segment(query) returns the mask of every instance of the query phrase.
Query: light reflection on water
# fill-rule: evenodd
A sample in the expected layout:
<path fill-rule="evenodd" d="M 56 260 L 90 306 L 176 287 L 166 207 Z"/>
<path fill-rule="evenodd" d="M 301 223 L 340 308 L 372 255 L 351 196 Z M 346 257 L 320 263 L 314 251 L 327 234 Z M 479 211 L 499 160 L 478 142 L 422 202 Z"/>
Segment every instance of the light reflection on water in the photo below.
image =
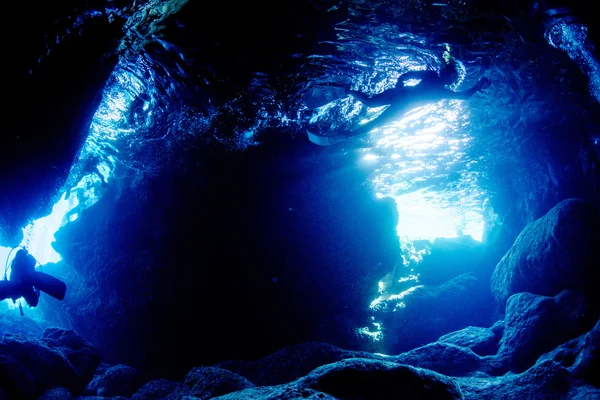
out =
<path fill-rule="evenodd" d="M 471 139 L 468 129 L 468 102 L 455 100 L 445 100 L 412 111 L 398 121 L 369 132 L 369 141 L 373 146 L 364 149 L 364 162 L 374 163 L 376 167 L 372 175 L 372 183 L 377 197 L 390 197 L 395 200 L 399 216 L 397 230 L 403 255 L 404 277 L 392 274 L 379 283 L 379 296 L 372 301 L 370 310 L 394 312 L 406 307 L 404 300 L 420 287 L 418 280 L 418 265 L 427 250 L 415 245 L 416 240 L 433 240 L 437 238 L 452 238 L 468 234 L 478 241 L 482 240 L 484 227 L 483 210 L 486 194 L 478 185 L 478 160 L 469 159 L 467 152 Z M 383 325 L 374 318 L 371 325 L 358 329 L 357 333 L 374 341 L 381 341 L 383 337 Z"/>
<path fill-rule="evenodd" d="M 365 159 L 378 164 L 371 180 L 378 197 L 392 197 L 396 201 L 399 217 L 397 232 L 403 245 L 419 239 L 451 238 L 463 235 L 470 235 L 480 242 L 483 235 L 483 205 L 486 195 L 478 186 L 477 160 L 467 158 L 466 151 L 471 140 L 465 128 L 468 124 L 467 102 L 458 100 L 446 100 L 414 110 L 398 121 L 370 132 L 372 147 L 365 149 Z"/>

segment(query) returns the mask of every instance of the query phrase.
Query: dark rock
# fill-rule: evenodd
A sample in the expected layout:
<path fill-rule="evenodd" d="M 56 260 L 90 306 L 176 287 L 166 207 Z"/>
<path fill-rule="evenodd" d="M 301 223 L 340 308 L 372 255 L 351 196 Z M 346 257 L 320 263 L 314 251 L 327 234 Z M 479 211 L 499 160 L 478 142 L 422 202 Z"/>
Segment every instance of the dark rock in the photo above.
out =
<path fill-rule="evenodd" d="M 20 397 L 24 399 L 29 399 L 36 398 L 39 394 L 43 393 L 43 389 L 38 389 L 32 373 L 12 357 L 8 355 L 0 353 L 0 387 L 7 395 L 9 394 L 13 397 Z M 0 343 L 0 349 L 3 347 Z"/>
<path fill-rule="evenodd" d="M 113 400 L 127 400 L 129 399 L 121 396 L 108 397 L 98 396 L 79 396 L 74 398 L 76 399 L 74 400 L 104 400 L 108 399 Z"/>
<path fill-rule="evenodd" d="M 106 371 L 107 370 L 113 366 L 107 363 L 101 362 L 96 369 L 94 375 L 101 375 L 105 373 Z"/>
<path fill-rule="evenodd" d="M 499 320 L 490 328 L 495 335 L 499 337 L 501 337 L 503 336 L 505 327 L 504 320 Z"/>
<path fill-rule="evenodd" d="M 134 394 L 144 383 L 142 378 L 136 369 L 122 364 L 121 364 L 108 368 L 102 375 L 96 375 L 88 387 L 88 391 L 93 392 L 100 396 L 106 397 L 121 396 L 128 397 Z"/>
<path fill-rule="evenodd" d="M 90 381 L 86 387 L 84 394 L 90 396 L 96 396 L 97 392 L 97 383 L 100 378 L 108 369 L 113 366 L 107 363 L 101 362 L 96 369 L 93 377 Z"/>
<path fill-rule="evenodd" d="M 489 281 L 480 279 L 472 274 L 464 274 L 438 286 L 418 286 L 405 293 L 402 298 L 392 297 L 382 302 L 376 309 L 376 319 L 386 328 L 381 344 L 388 354 L 396 354 L 434 342 L 442 335 L 459 330 L 467 326 L 490 326 L 495 320 L 493 307 L 494 301 L 489 289 Z"/>
<path fill-rule="evenodd" d="M 551 360 L 558 363 L 569 370 L 575 378 L 582 379 L 600 388 L 600 377 L 597 372 L 600 371 L 600 320 L 594 327 L 594 328 L 587 333 L 577 338 L 563 344 L 540 358 L 540 361 L 547 360 Z"/>
<path fill-rule="evenodd" d="M 544 360 L 521 374 L 509 373 L 503 376 L 494 378 L 486 377 L 455 378 L 462 391 L 465 399 L 491 400 L 500 399 L 523 399 L 556 400 L 569 399 L 565 395 L 570 389 L 570 380 L 569 373 L 564 367 L 550 360 Z"/>
<path fill-rule="evenodd" d="M 379 358 L 371 353 L 344 350 L 326 343 L 311 342 L 288 347 L 256 361 L 228 361 L 217 364 L 218 367 L 226 369 L 245 377 L 253 383 L 259 385 L 274 385 L 290 382 L 303 376 L 318 367 L 348 358 Z"/>
<path fill-rule="evenodd" d="M 600 400 L 600 389 L 594 387 L 589 385 L 579 386 L 573 387 L 565 397 L 566 399 L 573 400 Z"/>
<path fill-rule="evenodd" d="M 133 400 L 143 400 L 162 399 L 178 397 L 182 397 L 190 394 L 189 387 L 183 384 L 162 379 L 151 381 L 142 386 L 131 398 Z"/>
<path fill-rule="evenodd" d="M 75 360 L 86 359 L 86 355 L 94 352 L 93 347 L 82 346 L 79 350 L 74 350 L 68 347 L 63 347 L 63 343 L 57 340 L 41 339 L 28 339 L 21 335 L 6 335 L 0 345 L 0 385 L 11 398 L 26 399 L 36 398 L 40 396 L 46 391 L 55 387 L 66 387 L 72 392 L 77 393 L 81 392 L 87 383 L 86 379 L 82 375 L 81 365 L 75 367 L 68 358 Z"/>
<path fill-rule="evenodd" d="M 228 370 L 214 367 L 196 367 L 187 374 L 185 379 L 185 383 L 190 389 L 190 394 L 202 399 L 207 399 L 256 386 L 245 378 Z"/>
<path fill-rule="evenodd" d="M 441 284 L 463 274 L 471 272 L 480 273 L 488 278 L 491 270 L 485 272 L 482 264 L 485 248 L 482 243 L 475 240 L 470 236 L 461 236 L 456 238 L 438 238 L 428 245 L 430 249 L 430 253 L 424 256 L 422 262 L 418 265 L 419 281 L 425 285 L 434 285 Z"/>
<path fill-rule="evenodd" d="M 600 376 L 597 371 L 600 371 L 600 320 L 593 329 L 588 334 L 584 335 L 581 341 L 580 349 L 581 349 L 571 369 L 573 373 L 576 377 L 585 379 L 600 388 Z"/>
<path fill-rule="evenodd" d="M 392 358 L 393 361 L 399 363 L 430 370 L 440 373 L 452 376 L 463 376 L 478 370 L 481 363 L 481 358 L 469 349 L 451 344 L 436 342 L 404 353 Z"/>
<path fill-rule="evenodd" d="M 223 400 L 263 400 L 267 399 L 288 400 L 302 400 L 306 399 L 313 400 L 336 400 L 336 398 L 326 394 L 310 389 L 297 387 L 296 385 L 267 386 L 251 388 L 221 396 L 214 399 Z"/>
<path fill-rule="evenodd" d="M 586 313 L 586 307 L 581 298 L 567 291 L 565 291 L 553 298 L 527 293 L 521 293 L 514 295 L 508 300 L 506 310 L 505 331 L 500 343 L 499 357 L 507 359 L 508 367 L 514 372 L 521 372 L 532 366 L 541 355 L 553 349 L 558 345 L 578 336 L 591 328 L 597 317 L 592 317 Z"/>
<path fill-rule="evenodd" d="M 453 344 L 462 347 L 471 349 L 476 354 L 482 356 L 494 354 L 498 351 L 498 344 L 502 336 L 497 336 L 491 328 L 472 327 L 472 326 L 463 329 L 459 331 L 447 334 L 439 338 L 438 342 Z"/>
<path fill-rule="evenodd" d="M 459 387 L 453 380 L 437 373 L 404 365 L 379 360 L 361 359 L 348 359 L 318 368 L 299 381 L 299 384 L 331 395 L 337 398 L 350 399 L 382 399 L 391 398 L 414 399 L 462 399 L 462 395 Z"/>
<path fill-rule="evenodd" d="M 515 293 L 526 292 L 547 296 L 554 296 L 566 288 L 592 295 L 594 283 L 600 278 L 600 271 L 597 267 L 600 261 L 600 248 L 596 239 L 600 236 L 600 220 L 597 210 L 589 203 L 576 199 L 568 199 L 555 206 L 544 216 L 526 226 L 517 238 L 514 244 L 497 265 L 491 278 L 492 290 L 497 300 L 503 304 Z"/>
<path fill-rule="evenodd" d="M 41 340 L 49 345 L 60 349 L 72 365 L 76 368 L 81 380 L 82 388 L 90 381 L 91 381 L 101 361 L 100 353 L 93 345 L 85 340 L 72 330 L 66 330 L 58 328 L 49 328 L 44 331 Z"/>
<path fill-rule="evenodd" d="M 63 387 L 58 387 L 60 388 L 54 388 L 47 391 L 37 400 L 69 400 L 73 399 L 71 392 L 67 389 Z"/>

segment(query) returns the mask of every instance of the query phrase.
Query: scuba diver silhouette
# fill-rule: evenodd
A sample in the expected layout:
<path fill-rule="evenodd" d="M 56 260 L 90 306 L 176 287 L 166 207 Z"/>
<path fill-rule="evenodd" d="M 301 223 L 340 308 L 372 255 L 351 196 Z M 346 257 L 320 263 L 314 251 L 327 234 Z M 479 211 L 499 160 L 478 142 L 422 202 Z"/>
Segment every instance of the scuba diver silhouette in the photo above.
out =
<path fill-rule="evenodd" d="M 11 267 L 10 280 L 7 280 L 8 258 L 5 267 L 4 279 L 0 281 L 0 300 L 11 299 L 15 301 L 22 296 L 30 307 L 37 307 L 39 300 L 40 290 L 59 300 L 63 300 L 66 292 L 66 287 L 65 283 L 56 278 L 42 272 L 34 270 L 37 262 L 33 256 L 25 249 L 21 248 L 16 254 L 11 263 Z"/>
<path fill-rule="evenodd" d="M 414 108 L 437 102 L 444 99 L 459 99 L 464 100 L 468 99 L 477 92 L 490 84 L 489 78 L 483 77 L 470 89 L 460 92 L 455 92 L 444 87 L 451 84 L 455 81 L 456 73 L 456 62 L 453 60 L 447 63 L 440 73 L 432 70 L 406 72 L 399 77 L 396 87 L 372 96 L 353 90 L 346 90 L 346 93 L 352 96 L 368 107 L 378 107 L 388 105 L 388 108 L 372 121 L 357 126 L 345 132 L 330 136 L 321 136 L 308 132 L 309 141 L 319 145 L 326 146 L 345 141 L 350 137 L 365 134 L 374 129 L 389 123 L 401 117 Z M 404 82 L 415 79 L 421 81 L 413 86 L 405 86 Z"/>

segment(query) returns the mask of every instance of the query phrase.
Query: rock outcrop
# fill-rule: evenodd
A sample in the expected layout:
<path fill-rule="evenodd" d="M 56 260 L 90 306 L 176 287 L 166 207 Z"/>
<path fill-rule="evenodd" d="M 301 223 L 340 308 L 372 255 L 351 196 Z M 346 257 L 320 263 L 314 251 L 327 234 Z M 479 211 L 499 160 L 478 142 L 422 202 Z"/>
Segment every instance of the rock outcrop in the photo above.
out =
<path fill-rule="evenodd" d="M 50 389 L 57 387 L 64 387 L 75 393 L 82 393 L 85 387 L 92 377 L 94 372 L 100 361 L 98 350 L 72 331 L 53 328 L 46 330 L 40 339 L 33 339 L 20 335 L 6 334 L 0 344 L 0 386 L 9 398 L 22 399 L 36 399 Z"/>
<path fill-rule="evenodd" d="M 577 199 L 569 199 L 563 201 L 550 210 L 547 214 L 526 226 L 517 238 L 514 244 L 497 265 L 492 276 L 492 291 L 497 301 L 503 304 L 514 294 L 524 292 L 547 296 L 553 296 L 568 288 L 597 299 L 594 288 L 600 277 L 600 271 L 597 267 L 600 263 L 600 247 L 597 242 L 600 235 L 600 218 L 597 211 L 590 203 Z"/>

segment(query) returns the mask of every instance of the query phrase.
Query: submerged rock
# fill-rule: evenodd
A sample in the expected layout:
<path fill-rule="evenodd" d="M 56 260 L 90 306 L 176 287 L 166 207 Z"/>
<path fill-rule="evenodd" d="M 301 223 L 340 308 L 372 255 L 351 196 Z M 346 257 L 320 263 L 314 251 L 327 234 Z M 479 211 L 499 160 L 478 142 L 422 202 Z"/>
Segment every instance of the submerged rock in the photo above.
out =
<path fill-rule="evenodd" d="M 201 399 L 209 399 L 214 397 L 256 386 L 247 379 L 226 369 L 211 367 L 198 367 L 193 369 L 186 375 L 185 384 L 190 390 L 190 394 Z"/>
<path fill-rule="evenodd" d="M 540 363 L 520 374 L 509 373 L 500 377 L 477 377 L 455 378 L 463 393 L 465 399 L 482 400 L 509 399 L 524 399 L 549 400 L 570 399 L 565 395 L 570 389 L 570 380 L 568 371 L 557 363 L 549 361 Z"/>
<path fill-rule="evenodd" d="M 440 342 L 452 344 L 472 350 L 476 354 L 482 356 L 490 355 L 496 353 L 498 349 L 498 344 L 503 334 L 497 335 L 492 328 L 486 328 L 470 326 L 461 330 L 444 335 L 437 340 Z"/>
<path fill-rule="evenodd" d="M 480 368 L 481 358 L 469 349 L 446 343 L 435 342 L 399 355 L 393 358 L 393 361 L 400 363 L 430 370 L 440 373 L 452 376 L 463 376 L 476 371 Z"/>
<path fill-rule="evenodd" d="M 186 396 L 190 394 L 189 388 L 184 384 L 162 379 L 151 381 L 142 386 L 131 398 L 133 400 L 149 400 L 156 399 L 156 400 Z"/>
<path fill-rule="evenodd" d="M 85 340 L 79 335 L 71 330 L 66 330 L 58 328 L 47 328 L 42 335 L 42 341 L 56 348 L 59 348 L 69 361 L 77 370 L 81 379 L 81 384 L 89 382 L 93 377 L 101 360 L 99 352 L 93 345 Z"/>
<path fill-rule="evenodd" d="M 521 293 L 514 295 L 508 300 L 506 310 L 505 331 L 500 344 L 499 357 L 506 360 L 506 365 L 514 372 L 521 372 L 532 366 L 541 355 L 553 349 L 557 346 L 589 330 L 597 319 L 597 315 L 590 315 L 582 298 L 568 291 L 563 292 L 553 298 L 527 293 Z"/>
<path fill-rule="evenodd" d="M 280 385 L 278 386 L 267 386 L 252 388 L 222 396 L 217 397 L 214 399 L 225 400 L 265 400 L 269 399 L 296 400 L 302 400 L 306 399 L 311 400 L 337 400 L 336 398 L 321 392 L 310 389 L 303 389 L 288 385 Z"/>
<path fill-rule="evenodd" d="M 123 396 L 128 397 L 134 394 L 144 384 L 143 379 L 135 368 L 120 364 L 106 369 L 103 374 L 96 375 L 92 381 L 88 386 L 87 391 L 90 393 L 105 397 Z"/>
<path fill-rule="evenodd" d="M 29 339 L 22 335 L 5 335 L 3 340 L 0 344 L 0 386 L 10 398 L 23 399 L 36 399 L 50 389 L 57 387 L 64 387 L 75 393 L 81 393 L 89 381 L 89 377 L 101 360 L 97 350 L 74 332 L 55 328 L 44 331 L 43 339 Z"/>
<path fill-rule="evenodd" d="M 597 371 L 600 371 L 600 320 L 594 327 L 594 328 L 587 333 L 560 346 L 543 356 L 540 360 L 551 360 L 558 363 L 569 370 L 575 378 L 583 380 L 597 387 L 600 387 L 600 376 Z"/>
<path fill-rule="evenodd" d="M 590 203 L 577 199 L 568 199 L 558 204 L 544 216 L 528 224 L 519 235 L 513 245 L 497 265 L 491 279 L 492 290 L 497 301 L 504 304 L 512 294 L 527 292 L 547 296 L 553 296 L 565 289 L 569 289 L 593 296 L 595 283 L 600 279 L 600 269 L 596 268 L 600 261 L 600 247 L 597 242 L 600 235 L 600 218 L 597 211 Z"/>
<path fill-rule="evenodd" d="M 589 385 L 584 385 L 580 386 L 576 386 L 571 388 L 571 389 L 565 397 L 566 399 L 571 400 L 600 400 L 600 389 Z"/>
<path fill-rule="evenodd" d="M 217 364 L 218 367 L 226 369 L 245 377 L 253 383 L 259 385 L 273 385 L 287 383 L 303 376 L 318 367 L 345 359 L 358 357 L 365 358 L 379 358 L 372 353 L 344 350 L 327 343 L 310 342 L 284 348 L 277 352 L 256 361 L 228 361 Z"/>
<path fill-rule="evenodd" d="M 461 399 L 462 397 L 460 389 L 453 380 L 440 374 L 434 372 L 395 363 L 378 360 L 362 359 L 348 359 L 318 368 L 299 381 L 300 385 L 320 391 L 341 399 L 378 399 L 391 398 L 414 399 Z"/>
<path fill-rule="evenodd" d="M 73 398 L 71 392 L 67 389 L 63 387 L 58 387 L 60 388 L 54 388 L 47 391 L 37 400 L 72 400 Z"/>
<path fill-rule="evenodd" d="M 449 378 L 431 371 L 386 361 L 357 358 L 352 358 L 319 367 L 304 377 L 288 384 L 268 387 L 252 388 L 217 398 L 222 400 L 255 399 L 360 399 L 368 400 L 375 399 L 401 398 L 406 400 L 417 399 L 423 400 L 432 399 L 440 400 L 447 399 L 462 399 L 460 388 Z"/>

